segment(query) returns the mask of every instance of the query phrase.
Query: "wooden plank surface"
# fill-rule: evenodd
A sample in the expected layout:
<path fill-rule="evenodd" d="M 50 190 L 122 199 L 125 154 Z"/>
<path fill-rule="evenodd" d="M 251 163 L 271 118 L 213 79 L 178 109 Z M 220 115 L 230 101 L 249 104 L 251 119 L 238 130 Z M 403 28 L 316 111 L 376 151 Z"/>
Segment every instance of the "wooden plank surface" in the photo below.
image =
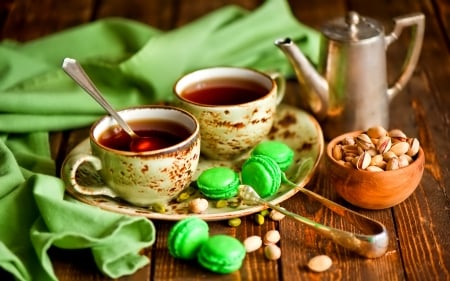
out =
<path fill-rule="evenodd" d="M 307 188 L 384 223 L 390 233 L 390 242 L 387 254 L 382 258 L 365 260 L 323 238 L 293 220 L 285 219 L 278 223 L 270 221 L 261 226 L 255 224 L 251 216 L 245 217 L 241 226 L 234 228 L 227 226 L 226 222 L 210 222 L 211 233 L 226 233 L 242 240 L 249 235 L 262 235 L 270 229 L 278 229 L 281 233 L 282 260 L 268 262 L 260 251 L 248 254 L 240 271 L 229 275 L 216 275 L 199 268 L 195 263 L 177 260 L 169 255 L 166 244 L 168 231 L 174 223 L 155 221 L 158 236 L 155 245 L 144 252 L 151 260 L 150 264 L 131 276 L 123 277 L 118 280 L 365 280 L 450 280 L 450 239 L 448 233 L 450 226 L 450 171 L 450 144 L 448 140 L 450 136 L 450 73 L 449 36 L 450 32 L 449 3 L 445 0 L 425 0 L 373 1 L 353 0 L 343 1 L 322 0 L 318 1 L 289 1 L 294 15 L 302 22 L 317 29 L 324 21 L 344 15 L 347 10 L 355 10 L 365 16 L 376 18 L 385 26 L 386 32 L 391 32 L 393 17 L 420 11 L 426 15 L 426 32 L 419 64 L 406 88 L 393 100 L 390 107 L 391 127 L 401 127 L 407 134 L 419 137 L 426 154 L 426 167 L 423 178 L 415 193 L 403 203 L 387 210 L 373 211 L 362 210 L 351 206 L 338 197 L 322 166 Z M 216 9 L 229 4 L 238 4 L 252 11 L 263 2 L 258 0 L 228 1 L 223 0 L 201 1 L 78 0 L 74 1 L 40 0 L 38 4 L 31 0 L 5 0 L 0 3 L 0 39 L 9 38 L 25 42 L 97 19 L 116 16 L 134 19 L 163 30 L 169 30 L 186 24 Z M 98 272 L 88 250 L 60 250 L 52 247 L 50 254 L 58 277 L 62 280 L 110 280 Z M 303 194 L 298 194 L 281 205 L 319 222 L 351 229 L 344 221 Z M 56 160 L 59 165 L 67 152 L 87 136 L 88 128 L 69 132 L 59 132 L 52 134 L 52 148 Z M 393 81 L 400 70 L 410 38 L 406 31 L 400 39 L 388 48 L 389 81 Z M 309 259 L 318 254 L 328 254 L 335 262 L 329 271 L 319 274 L 310 272 L 306 266 Z M 287 101 L 295 104 L 298 86 L 294 80 L 289 82 Z"/>

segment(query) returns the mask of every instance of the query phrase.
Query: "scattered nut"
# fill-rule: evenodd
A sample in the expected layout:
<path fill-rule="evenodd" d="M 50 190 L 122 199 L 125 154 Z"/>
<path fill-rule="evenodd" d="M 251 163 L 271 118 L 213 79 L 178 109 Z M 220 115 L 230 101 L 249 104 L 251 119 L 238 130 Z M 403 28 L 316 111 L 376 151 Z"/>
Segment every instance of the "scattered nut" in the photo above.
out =
<path fill-rule="evenodd" d="M 388 132 L 382 126 L 376 126 L 371 128 L 355 137 L 346 137 L 339 143 L 333 147 L 331 153 L 333 158 L 339 163 L 344 166 L 355 168 L 360 170 L 375 171 L 395 170 L 410 165 L 420 149 L 420 144 L 417 138 L 408 138 L 405 133 L 398 129 L 394 129 Z"/>
<path fill-rule="evenodd" d="M 215 203 L 216 208 L 224 208 L 228 206 L 228 201 L 223 199 L 216 201 L 216 205 Z"/>
<path fill-rule="evenodd" d="M 155 212 L 163 214 L 166 213 L 166 207 L 163 203 L 159 202 L 157 202 L 151 205 L 151 210 Z"/>
<path fill-rule="evenodd" d="M 230 207 L 235 208 L 239 207 L 242 203 L 242 199 L 238 197 L 234 197 L 227 200 L 227 205 Z"/>
<path fill-rule="evenodd" d="M 277 221 L 279 221 L 283 219 L 284 217 L 285 219 L 285 215 L 280 212 L 276 210 L 271 210 L 269 214 L 269 216 L 272 220 Z"/>
<path fill-rule="evenodd" d="M 280 235 L 279 231 L 275 230 L 270 230 L 265 234 L 264 239 L 264 245 L 267 245 L 274 244 L 278 243 L 280 239 Z"/>
<path fill-rule="evenodd" d="M 233 218 L 228 220 L 228 225 L 232 227 L 236 227 L 240 225 L 241 225 L 241 219 L 239 218 Z"/>
<path fill-rule="evenodd" d="M 262 240 L 260 236 L 254 235 L 245 239 L 243 243 L 247 253 L 249 253 L 258 250 L 262 245 Z"/>
<path fill-rule="evenodd" d="M 182 192 L 177 196 L 176 201 L 178 202 L 182 202 L 187 200 L 190 196 L 190 194 L 186 192 Z"/>
<path fill-rule="evenodd" d="M 204 198 L 196 198 L 192 200 L 191 200 L 188 205 L 189 210 L 193 213 L 199 214 L 202 213 L 207 210 L 208 206 L 208 200 L 207 200 Z"/>
<path fill-rule="evenodd" d="M 326 255 L 319 255 L 310 259 L 307 265 L 309 269 L 315 272 L 322 272 L 327 270 L 331 267 L 332 263 L 332 262 L 331 258 Z"/>
<path fill-rule="evenodd" d="M 255 214 L 254 217 L 255 222 L 259 225 L 260 225 L 264 224 L 265 220 L 264 216 L 259 213 L 257 214 Z"/>
<path fill-rule="evenodd" d="M 183 202 L 190 198 L 190 196 L 194 194 L 196 191 L 195 187 L 189 186 L 181 192 L 180 192 L 176 198 L 176 201 L 179 202 Z"/>
<path fill-rule="evenodd" d="M 260 213 L 263 217 L 267 217 L 265 216 L 269 215 L 269 210 L 267 209 L 263 209 L 265 210 L 260 211 Z"/>
<path fill-rule="evenodd" d="M 271 245 L 267 245 L 264 249 L 264 253 L 266 258 L 270 260 L 276 260 L 280 258 L 281 256 L 281 250 L 278 246 L 274 244 L 269 244 Z"/>

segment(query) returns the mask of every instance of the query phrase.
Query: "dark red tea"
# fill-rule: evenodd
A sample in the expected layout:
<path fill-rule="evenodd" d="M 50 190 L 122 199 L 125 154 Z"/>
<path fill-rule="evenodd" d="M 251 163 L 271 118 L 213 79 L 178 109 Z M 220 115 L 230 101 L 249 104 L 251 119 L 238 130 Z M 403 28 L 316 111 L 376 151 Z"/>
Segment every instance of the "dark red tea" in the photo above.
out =
<path fill-rule="evenodd" d="M 187 128 L 180 124 L 166 120 L 143 120 L 139 121 L 130 121 L 129 124 L 131 128 L 135 131 L 135 133 L 141 137 L 146 137 L 150 141 L 149 150 L 156 150 L 165 148 L 176 144 L 188 138 L 191 133 Z M 130 147 L 131 145 L 131 138 L 125 131 L 118 126 L 111 127 L 101 134 L 98 140 L 100 144 L 116 150 L 127 151 L 131 151 Z"/>
<path fill-rule="evenodd" d="M 262 97 L 268 93 L 268 89 L 257 83 L 252 81 L 236 79 L 222 80 L 211 80 L 196 84 L 189 87 L 184 90 L 181 95 L 188 100 L 195 103 L 207 105 L 233 105 L 245 103 L 253 101 Z"/>

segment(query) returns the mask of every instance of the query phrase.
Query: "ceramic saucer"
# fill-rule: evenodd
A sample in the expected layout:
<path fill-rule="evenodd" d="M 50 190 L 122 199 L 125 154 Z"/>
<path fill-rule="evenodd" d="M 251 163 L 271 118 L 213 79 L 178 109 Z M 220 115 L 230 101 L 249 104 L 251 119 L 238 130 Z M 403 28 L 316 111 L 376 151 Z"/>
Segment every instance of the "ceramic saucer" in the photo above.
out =
<path fill-rule="evenodd" d="M 310 180 L 318 165 L 324 149 L 324 141 L 321 127 L 313 117 L 304 111 L 288 105 L 282 104 L 277 108 L 277 116 L 271 131 L 266 139 L 281 141 L 290 146 L 295 151 L 294 163 L 286 172 L 286 176 L 300 187 L 304 187 Z M 201 196 L 198 191 L 182 202 L 170 202 L 165 213 L 153 212 L 150 208 L 138 207 L 116 198 L 112 198 L 104 196 L 92 196 L 80 194 L 73 189 L 68 179 L 68 175 L 62 174 L 62 178 L 70 195 L 77 200 L 103 209 L 122 214 L 144 216 L 152 219 L 169 220 L 180 220 L 192 214 L 188 209 L 188 203 L 193 197 Z M 206 220 L 221 220 L 248 215 L 261 211 L 264 207 L 241 204 L 231 207 L 215 208 L 215 202 L 210 200 L 209 207 L 205 213 L 195 215 Z M 202 171 L 211 167 L 220 166 L 228 166 L 238 171 L 248 155 L 244 155 L 240 158 L 232 161 L 209 160 L 201 158 L 196 172 L 193 179 L 194 181 Z M 103 185 L 102 180 L 97 171 L 89 165 L 82 165 L 82 171 L 77 173 L 78 181 L 87 185 Z M 293 188 L 282 184 L 279 190 L 273 197 L 265 198 L 273 204 L 278 204 L 291 197 L 298 192 L 299 188 Z M 91 153 L 89 139 L 85 139 L 72 150 L 67 157 L 73 154 L 82 153 Z M 64 162 L 61 170 L 64 171 Z"/>

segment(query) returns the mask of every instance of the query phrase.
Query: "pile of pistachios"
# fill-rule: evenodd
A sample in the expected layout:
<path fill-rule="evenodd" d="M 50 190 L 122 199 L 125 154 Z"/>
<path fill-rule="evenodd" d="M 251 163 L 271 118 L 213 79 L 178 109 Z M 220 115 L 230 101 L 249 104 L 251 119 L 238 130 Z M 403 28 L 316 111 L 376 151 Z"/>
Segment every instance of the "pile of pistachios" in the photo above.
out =
<path fill-rule="evenodd" d="M 384 128 L 380 126 L 375 126 L 362 133 L 355 137 L 346 137 L 332 148 L 332 154 L 333 158 L 343 165 L 361 170 L 374 171 L 383 171 L 396 170 L 410 165 L 414 160 L 419 151 L 420 144 L 418 139 L 407 137 L 405 133 L 399 129 L 395 129 L 388 131 Z"/>

